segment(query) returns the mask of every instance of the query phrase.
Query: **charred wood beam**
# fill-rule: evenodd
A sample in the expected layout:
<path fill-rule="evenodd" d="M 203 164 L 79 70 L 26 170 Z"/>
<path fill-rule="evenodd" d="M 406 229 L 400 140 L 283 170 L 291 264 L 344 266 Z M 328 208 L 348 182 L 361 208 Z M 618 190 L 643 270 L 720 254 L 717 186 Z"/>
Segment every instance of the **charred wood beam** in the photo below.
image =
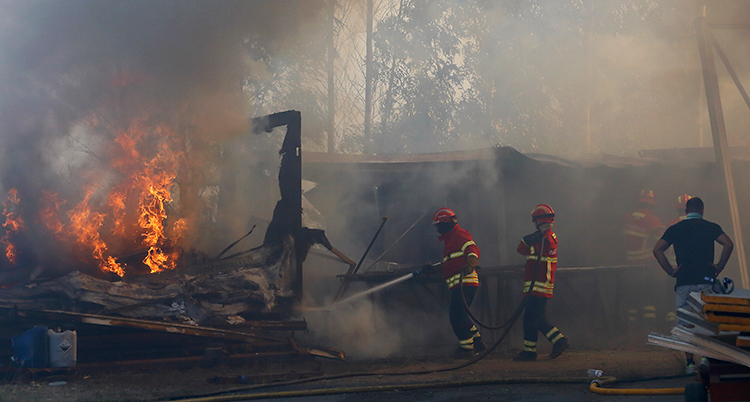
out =
<path fill-rule="evenodd" d="M 301 241 L 302 219 L 302 161 L 301 138 L 301 115 L 299 111 L 289 110 L 250 120 L 251 129 L 253 133 L 270 132 L 276 127 L 286 125 L 287 131 L 279 153 L 282 157 L 278 178 L 281 197 L 274 209 L 272 220 L 267 229 L 264 244 L 281 244 L 285 236 L 289 233 L 295 240 L 295 253 L 296 259 L 295 274 L 291 286 L 295 300 L 301 300 L 303 290 L 302 277 L 302 265 L 304 258 L 305 248 Z"/>
<path fill-rule="evenodd" d="M 42 320 L 54 320 L 86 324 L 117 327 L 134 328 L 177 334 L 191 335 L 217 339 L 241 341 L 250 343 L 263 342 L 274 342 L 279 340 L 235 331 L 162 322 L 118 317 L 50 310 L 37 310 L 15 309 L 15 314 L 20 317 Z M 14 308 L 0 307 L 2 309 L 14 311 Z"/>

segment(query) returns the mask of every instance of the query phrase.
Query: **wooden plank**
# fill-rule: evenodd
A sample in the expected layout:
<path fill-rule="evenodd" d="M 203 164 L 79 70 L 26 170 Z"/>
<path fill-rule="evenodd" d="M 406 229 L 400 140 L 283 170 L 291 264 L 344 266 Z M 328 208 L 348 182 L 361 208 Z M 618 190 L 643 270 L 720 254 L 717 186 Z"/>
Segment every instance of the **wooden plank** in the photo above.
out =
<path fill-rule="evenodd" d="M 720 331 L 733 332 L 750 332 L 750 324 L 746 325 L 736 324 L 719 324 L 718 326 L 718 330 Z"/>
<path fill-rule="evenodd" d="M 0 307 L 0 309 L 10 310 L 20 317 L 39 319 L 60 320 L 77 322 L 86 324 L 119 327 L 136 328 L 169 333 L 239 341 L 252 343 L 260 341 L 279 341 L 276 339 L 265 337 L 234 331 L 172 323 L 109 316 L 105 316 L 52 310 L 29 310 Z"/>
<path fill-rule="evenodd" d="M 746 289 L 735 289 L 732 293 L 728 294 L 716 294 L 712 292 L 702 292 L 702 300 L 707 303 L 718 304 L 746 305 L 750 305 L 750 290 Z"/>
<path fill-rule="evenodd" d="M 731 324 L 750 325 L 750 318 L 730 316 L 724 315 L 718 315 L 713 312 L 706 312 L 707 320 L 711 322 L 719 323 L 724 324 Z"/>
<path fill-rule="evenodd" d="M 705 304 L 703 307 L 703 311 L 707 313 L 710 312 L 729 312 L 736 313 L 740 315 L 750 314 L 750 306 L 739 305 L 725 304 Z"/>

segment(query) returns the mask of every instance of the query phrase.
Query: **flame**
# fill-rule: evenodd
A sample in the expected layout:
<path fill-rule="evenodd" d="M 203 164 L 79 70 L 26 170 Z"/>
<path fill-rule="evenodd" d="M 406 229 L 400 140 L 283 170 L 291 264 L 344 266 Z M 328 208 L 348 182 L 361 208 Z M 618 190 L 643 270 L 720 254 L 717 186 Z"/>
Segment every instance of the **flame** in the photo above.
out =
<path fill-rule="evenodd" d="M 119 179 L 106 196 L 107 212 L 91 209 L 93 189 L 87 190 L 84 200 L 69 214 L 71 231 L 76 236 L 78 243 L 92 248 L 92 253 L 102 270 L 123 276 L 126 268 L 110 253 L 106 238 L 130 244 L 128 239 L 136 239 L 148 250 L 143 262 L 152 273 L 176 268 L 179 251 L 165 251 L 178 241 L 187 226 L 183 219 L 175 220 L 168 235 L 165 229 L 169 219 L 167 208 L 172 201 L 171 190 L 175 183 L 178 169 L 184 161 L 183 154 L 179 149 L 179 142 L 175 133 L 165 126 L 149 126 L 142 120 L 133 120 L 127 130 L 120 132 L 114 141 L 116 148 L 111 165 L 119 175 Z M 111 232 L 104 232 L 104 228 L 111 228 Z"/>
<path fill-rule="evenodd" d="M 120 276 L 124 276 L 124 270 L 114 257 L 106 255 L 107 249 L 107 245 L 100 237 L 99 230 L 103 223 L 106 215 L 102 213 L 98 213 L 91 210 L 88 204 L 93 193 L 93 189 L 88 189 L 83 200 L 71 211 L 68 213 L 71 225 L 75 229 L 74 233 L 78 242 L 85 246 L 89 246 L 93 248 L 92 255 L 99 263 L 99 267 L 104 271 L 113 272 Z"/>
<path fill-rule="evenodd" d="M 62 210 L 67 201 L 54 191 L 43 191 L 39 202 L 38 221 L 58 240 L 71 246 L 78 258 L 93 259 L 102 271 L 111 272 L 123 277 L 128 269 L 127 262 L 115 255 L 147 250 L 143 263 L 153 273 L 176 268 L 180 253 L 177 245 L 189 226 L 187 221 L 174 216 L 172 192 L 177 182 L 177 174 L 185 164 L 183 139 L 165 124 L 153 124 L 145 116 L 128 121 L 127 128 L 117 131 L 106 152 L 112 155 L 108 168 L 94 170 L 77 178 L 84 181 L 81 200 L 70 210 Z M 19 230 L 25 229 L 17 210 L 20 200 L 16 191 L 12 188 L 4 205 L 5 234 L 0 240 L 5 246 L 7 260 L 16 263 L 16 248 L 10 241 Z M 94 115 L 84 120 L 89 125 L 105 124 L 106 120 Z"/>
<path fill-rule="evenodd" d="M 141 180 L 147 183 L 147 188 L 140 199 L 139 207 L 140 215 L 137 223 L 144 229 L 142 236 L 144 245 L 149 247 L 148 254 L 143 261 L 150 269 L 152 273 L 158 272 L 164 269 L 174 269 L 176 262 L 169 255 L 165 254 L 159 245 L 164 243 L 166 238 L 164 225 L 167 215 L 164 205 L 172 201 L 171 195 L 169 191 L 175 177 L 168 173 L 163 171 L 158 174 L 142 176 Z"/>
<path fill-rule="evenodd" d="M 20 202 L 20 198 L 18 197 L 17 190 L 13 188 L 9 190 L 7 199 L 4 205 L 4 209 L 3 214 L 5 215 L 6 219 L 2 226 L 6 229 L 6 233 L 0 240 L 6 247 L 5 256 L 12 264 L 16 264 L 17 251 L 15 245 L 11 243 L 11 238 L 20 230 L 24 228 L 24 224 L 20 215 L 16 212 L 14 210 Z"/>

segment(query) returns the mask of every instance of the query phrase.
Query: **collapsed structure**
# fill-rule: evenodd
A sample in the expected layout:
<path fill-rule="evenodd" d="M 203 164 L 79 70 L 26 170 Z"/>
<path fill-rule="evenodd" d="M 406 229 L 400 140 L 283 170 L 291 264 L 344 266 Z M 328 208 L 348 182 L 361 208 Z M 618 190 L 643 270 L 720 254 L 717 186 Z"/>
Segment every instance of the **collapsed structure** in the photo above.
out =
<path fill-rule="evenodd" d="M 180 256 L 175 263 L 177 269 L 168 270 L 156 275 L 129 275 L 124 278 L 74 270 L 56 277 L 48 277 L 31 267 L 21 267 L 24 275 L 7 276 L 0 291 L 0 307 L 4 321 L 4 339 L 34 324 L 78 330 L 80 338 L 89 340 L 79 350 L 80 362 L 89 362 L 106 357 L 107 353 L 91 353 L 90 347 L 102 329 L 93 327 L 109 327 L 120 332 L 145 331 L 155 337 L 178 334 L 237 343 L 256 351 L 285 349 L 300 353 L 299 347 L 284 338 L 267 337 L 269 331 L 306 330 L 305 322 L 290 320 L 293 304 L 302 297 L 302 262 L 313 243 L 318 242 L 331 247 L 322 231 L 301 228 L 301 117 L 298 111 L 288 111 L 250 120 L 253 133 L 271 132 L 277 126 L 288 126 L 280 152 L 281 158 L 278 181 L 281 196 L 276 205 L 261 246 L 248 250 L 226 254 L 237 241 L 212 258 L 193 250 L 171 249 Z M 144 253 L 138 252 L 129 258 L 118 258 L 117 265 L 137 265 Z M 185 353 L 184 341 L 178 343 L 176 353 Z M 4 355 L 14 352 L 6 345 L 2 350 Z M 163 348 L 161 356 L 166 358 L 171 353 Z M 191 354 L 202 353 L 199 345 Z M 334 352 L 331 356 L 342 357 Z"/>

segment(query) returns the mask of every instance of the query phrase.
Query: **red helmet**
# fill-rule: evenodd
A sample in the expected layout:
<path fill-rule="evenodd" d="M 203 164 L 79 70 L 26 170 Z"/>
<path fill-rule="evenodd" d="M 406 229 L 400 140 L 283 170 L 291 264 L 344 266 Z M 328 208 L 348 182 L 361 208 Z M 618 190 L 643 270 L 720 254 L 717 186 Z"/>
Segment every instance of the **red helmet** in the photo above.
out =
<path fill-rule="evenodd" d="M 642 190 L 638 199 L 639 202 L 642 203 L 654 205 L 656 204 L 656 199 L 655 194 L 653 190 Z"/>
<path fill-rule="evenodd" d="M 678 197 L 677 198 L 677 202 L 675 203 L 675 207 L 678 211 L 682 211 L 686 208 L 686 204 L 688 200 L 692 198 L 693 197 L 687 194 L 683 194 Z"/>
<path fill-rule="evenodd" d="M 533 222 L 542 223 L 553 223 L 555 215 L 554 211 L 549 205 L 545 204 L 539 204 L 532 210 L 531 214 Z"/>
<path fill-rule="evenodd" d="M 433 225 L 440 223 L 446 223 L 451 221 L 457 215 L 451 209 L 447 208 L 441 208 L 435 212 L 433 216 Z"/>

